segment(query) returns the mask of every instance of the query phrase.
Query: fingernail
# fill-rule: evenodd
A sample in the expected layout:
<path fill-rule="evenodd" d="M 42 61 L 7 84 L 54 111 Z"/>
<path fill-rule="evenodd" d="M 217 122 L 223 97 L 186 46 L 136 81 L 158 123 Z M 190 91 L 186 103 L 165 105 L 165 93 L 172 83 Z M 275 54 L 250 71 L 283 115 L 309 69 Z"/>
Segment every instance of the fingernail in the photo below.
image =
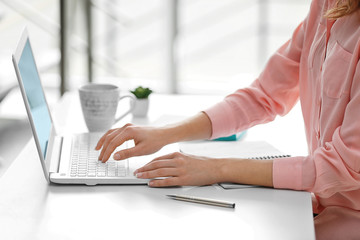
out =
<path fill-rule="evenodd" d="M 136 177 L 139 178 L 141 178 L 143 175 L 143 173 L 136 173 Z"/>
<path fill-rule="evenodd" d="M 149 181 L 148 184 L 148 186 L 153 186 L 154 184 L 154 182 L 153 181 Z"/>
<path fill-rule="evenodd" d="M 121 154 L 117 153 L 115 154 L 114 155 L 114 159 L 119 160 L 120 159 L 120 155 Z"/>

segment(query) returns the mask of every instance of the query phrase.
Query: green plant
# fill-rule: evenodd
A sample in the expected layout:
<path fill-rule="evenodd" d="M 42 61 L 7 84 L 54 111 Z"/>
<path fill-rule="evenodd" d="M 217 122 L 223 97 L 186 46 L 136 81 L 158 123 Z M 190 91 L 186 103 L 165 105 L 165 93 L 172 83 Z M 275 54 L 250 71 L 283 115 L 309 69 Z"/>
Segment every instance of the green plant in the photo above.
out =
<path fill-rule="evenodd" d="M 136 90 L 130 91 L 130 92 L 134 94 L 136 98 L 140 99 L 144 99 L 149 97 L 148 96 L 152 93 L 152 90 L 148 88 L 144 88 L 141 86 L 140 86 L 135 89 Z"/>

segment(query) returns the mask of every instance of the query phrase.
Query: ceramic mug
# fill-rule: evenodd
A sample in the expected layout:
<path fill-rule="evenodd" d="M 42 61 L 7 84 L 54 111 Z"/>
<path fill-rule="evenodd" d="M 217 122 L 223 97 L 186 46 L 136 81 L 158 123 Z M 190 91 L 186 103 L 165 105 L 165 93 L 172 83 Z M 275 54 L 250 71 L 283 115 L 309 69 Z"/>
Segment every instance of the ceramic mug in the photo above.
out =
<path fill-rule="evenodd" d="M 79 95 L 83 114 L 87 127 L 90 132 L 102 132 L 110 129 L 113 125 L 115 123 L 124 117 L 128 114 L 134 109 L 135 105 L 135 97 L 130 95 L 120 96 L 120 89 L 116 85 L 108 84 L 96 84 L 92 83 L 90 84 L 86 84 L 79 88 Z M 118 102 L 126 98 L 130 98 L 130 106 L 128 110 L 120 116 L 116 118 L 116 114 L 118 107 Z"/>

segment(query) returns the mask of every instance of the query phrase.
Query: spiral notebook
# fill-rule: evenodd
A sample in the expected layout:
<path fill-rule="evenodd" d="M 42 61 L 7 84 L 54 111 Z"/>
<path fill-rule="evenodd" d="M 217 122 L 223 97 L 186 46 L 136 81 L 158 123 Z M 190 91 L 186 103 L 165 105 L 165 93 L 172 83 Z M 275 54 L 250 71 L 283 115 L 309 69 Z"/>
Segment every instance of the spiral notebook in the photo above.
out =
<path fill-rule="evenodd" d="M 192 141 L 190 142 L 184 142 L 180 143 L 180 151 L 184 153 L 189 154 L 207 157 L 220 158 L 241 158 L 256 159 L 267 160 L 277 158 L 290 157 L 290 155 L 283 154 L 283 153 L 268 143 L 264 141 L 233 141 L 229 142 L 213 141 Z M 251 187 L 255 187 L 257 186 L 239 184 L 229 183 L 220 183 L 219 185 L 225 189 L 235 189 Z"/>

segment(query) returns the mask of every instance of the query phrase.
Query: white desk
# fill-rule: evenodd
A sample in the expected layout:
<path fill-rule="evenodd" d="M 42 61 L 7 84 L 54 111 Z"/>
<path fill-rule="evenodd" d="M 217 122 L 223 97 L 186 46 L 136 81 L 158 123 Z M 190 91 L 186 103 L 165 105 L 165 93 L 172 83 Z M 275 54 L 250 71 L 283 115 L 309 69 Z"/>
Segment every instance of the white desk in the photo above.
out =
<path fill-rule="evenodd" d="M 31 140 L 0 180 L 0 239 L 151 239 L 295 239 L 314 239 L 314 232 L 310 194 L 305 192 L 290 191 L 261 188 L 251 188 L 236 190 L 225 190 L 217 186 L 172 188 L 166 188 L 158 189 L 145 186 L 72 186 L 48 185 L 44 178 L 36 152 L 34 144 Z M 182 97 L 154 95 L 152 101 L 152 106 L 148 121 L 160 113 L 155 111 L 156 104 L 160 104 L 162 110 L 171 109 L 189 115 L 198 111 L 192 112 L 190 104 L 194 110 L 194 104 L 185 99 L 194 100 L 200 98 L 195 96 Z M 228 209 L 197 204 L 181 202 L 168 199 L 164 195 L 180 193 L 220 199 L 236 203 L 236 209 Z M 79 107 L 78 103 L 72 104 L 71 108 L 64 108 L 74 96 L 70 94 L 66 96 L 56 109 L 55 118 L 62 114 L 63 109 L 74 111 L 73 115 L 58 123 L 65 123 L 75 117 Z M 199 110 L 220 99 L 215 97 L 203 97 L 197 106 Z M 171 103 L 179 102 L 190 103 L 188 109 L 173 109 Z M 81 130 L 80 122 L 65 129 Z"/>

